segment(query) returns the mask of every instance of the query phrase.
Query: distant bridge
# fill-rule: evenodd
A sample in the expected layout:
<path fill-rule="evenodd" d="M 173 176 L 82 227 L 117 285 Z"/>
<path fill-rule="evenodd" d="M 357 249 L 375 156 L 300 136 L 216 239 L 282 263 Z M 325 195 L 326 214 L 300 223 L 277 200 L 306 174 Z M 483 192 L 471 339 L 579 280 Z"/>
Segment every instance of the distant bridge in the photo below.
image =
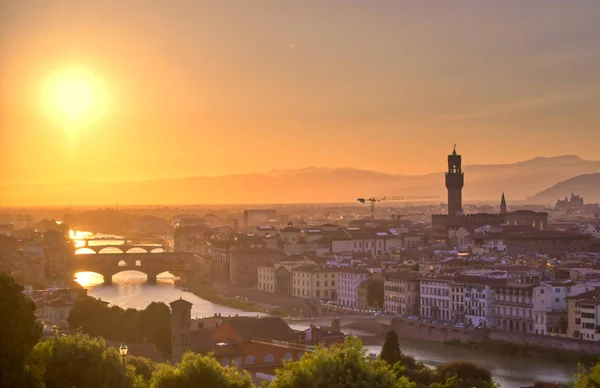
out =
<path fill-rule="evenodd" d="M 162 273 L 167 271 L 177 276 L 184 276 L 190 272 L 194 261 L 194 254 L 189 252 L 163 252 L 159 253 L 131 253 L 109 254 L 76 254 L 71 264 L 71 273 L 84 272 L 94 272 L 104 276 L 104 284 L 112 284 L 112 276 L 120 272 L 133 270 L 145 273 L 149 284 L 156 284 L 158 274 Z M 97 247 L 103 249 L 107 247 L 103 246 L 104 247 Z"/>
<path fill-rule="evenodd" d="M 88 245 L 76 248 L 77 251 L 85 249 L 86 250 L 92 250 L 95 254 L 102 253 L 112 253 L 109 251 L 116 249 L 123 253 L 130 253 L 131 250 L 136 249 L 141 249 L 148 253 L 158 250 L 162 252 L 166 251 L 166 246 L 152 245 L 128 244 L 112 244 L 108 245 L 97 245 L 99 246 L 92 245 L 90 246 Z M 90 243 L 86 239 L 86 244 Z"/>
<path fill-rule="evenodd" d="M 340 328 L 357 322 L 366 321 L 376 322 L 381 324 L 390 325 L 392 320 L 395 317 L 389 316 L 359 315 L 341 315 L 339 316 L 324 316 L 309 318 L 292 318 L 294 317 L 282 318 L 289 324 L 297 324 L 302 325 L 311 324 L 317 326 L 332 326 L 332 324 L 335 319 L 339 320 Z"/>

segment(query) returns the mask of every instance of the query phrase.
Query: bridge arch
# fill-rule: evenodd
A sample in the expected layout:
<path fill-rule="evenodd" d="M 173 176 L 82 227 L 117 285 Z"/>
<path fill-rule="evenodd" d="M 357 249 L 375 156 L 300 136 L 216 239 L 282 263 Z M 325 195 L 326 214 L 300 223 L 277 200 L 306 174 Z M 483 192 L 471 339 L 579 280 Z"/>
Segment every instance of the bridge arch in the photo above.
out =
<path fill-rule="evenodd" d="M 90 248 L 86 247 L 81 247 L 83 248 L 78 248 L 75 252 L 76 255 L 83 254 L 94 254 L 98 253 L 94 250 Z"/>
<path fill-rule="evenodd" d="M 125 253 L 122 248 L 121 248 L 114 246 L 107 246 L 102 248 L 95 251 L 99 254 L 121 254 Z"/>

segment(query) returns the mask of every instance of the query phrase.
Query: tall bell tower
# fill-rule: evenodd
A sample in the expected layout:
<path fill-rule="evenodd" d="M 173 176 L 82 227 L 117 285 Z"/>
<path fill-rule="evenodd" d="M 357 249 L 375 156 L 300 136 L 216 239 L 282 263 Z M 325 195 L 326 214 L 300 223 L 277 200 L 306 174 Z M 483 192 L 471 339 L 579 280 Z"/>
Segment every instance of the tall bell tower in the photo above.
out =
<path fill-rule="evenodd" d="M 448 170 L 445 176 L 445 181 L 448 193 L 448 215 L 452 216 L 462 214 L 462 189 L 464 185 L 464 175 L 461 164 L 462 164 L 461 155 L 457 154 L 456 149 L 456 144 L 454 147 L 452 154 L 448 156 Z"/>

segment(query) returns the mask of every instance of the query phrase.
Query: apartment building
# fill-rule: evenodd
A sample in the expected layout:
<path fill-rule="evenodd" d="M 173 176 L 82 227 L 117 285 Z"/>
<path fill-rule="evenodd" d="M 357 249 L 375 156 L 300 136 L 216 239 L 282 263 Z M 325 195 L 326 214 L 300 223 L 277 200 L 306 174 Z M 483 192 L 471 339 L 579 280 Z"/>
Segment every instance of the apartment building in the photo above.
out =
<path fill-rule="evenodd" d="M 552 282 L 542 282 L 533 289 L 533 300 L 534 330 L 534 334 L 565 336 L 567 335 L 568 319 L 568 298 L 594 289 L 594 287 L 583 283 L 579 284 L 571 281 L 554 281 Z"/>
<path fill-rule="evenodd" d="M 397 314 L 416 315 L 420 315 L 420 292 L 419 273 L 412 271 L 389 271 L 384 273 L 384 311 Z"/>
<path fill-rule="evenodd" d="M 307 264 L 292 269 L 292 275 L 293 285 L 292 283 L 293 296 L 309 300 L 322 299 L 337 300 L 337 278 L 340 267 L 335 267 L 323 265 L 316 265 Z"/>
<path fill-rule="evenodd" d="M 533 290 L 536 285 L 503 284 L 505 285 L 495 285 L 492 287 L 494 307 L 494 311 L 493 316 L 495 320 L 495 326 L 500 329 L 517 332 L 530 333 L 534 333 L 533 320 Z"/>
<path fill-rule="evenodd" d="M 600 340 L 600 289 L 595 289 L 575 296 L 567 297 L 567 314 L 568 318 L 567 333 L 568 337 L 591 341 L 596 341 Z"/>
<path fill-rule="evenodd" d="M 311 264 L 315 263 L 305 258 L 300 258 L 297 260 L 284 260 L 258 267 L 258 289 L 264 291 L 282 296 L 293 296 L 293 277 L 292 273 L 293 269 L 302 265 Z"/>
<path fill-rule="evenodd" d="M 451 311 L 451 289 L 452 277 L 439 275 L 423 278 L 420 281 L 420 309 L 422 317 L 440 320 L 450 321 L 452 316 Z"/>
<path fill-rule="evenodd" d="M 338 304 L 355 308 L 359 308 L 359 289 L 362 283 L 368 280 L 370 276 L 370 272 L 364 269 L 352 268 L 343 268 L 339 270 L 337 278 L 337 300 Z"/>

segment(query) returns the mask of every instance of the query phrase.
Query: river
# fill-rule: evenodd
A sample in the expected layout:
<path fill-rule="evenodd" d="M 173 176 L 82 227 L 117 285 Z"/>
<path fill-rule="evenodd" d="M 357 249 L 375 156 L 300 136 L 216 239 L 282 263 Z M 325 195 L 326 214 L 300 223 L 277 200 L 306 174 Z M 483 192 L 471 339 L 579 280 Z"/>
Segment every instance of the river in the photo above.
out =
<path fill-rule="evenodd" d="M 495 379 L 503 388 L 514 388 L 528 385 L 538 381 L 566 382 L 570 380 L 576 368 L 575 362 L 566 360 L 562 362 L 531 357 L 514 357 L 503 354 L 455 347 L 432 342 L 401 339 L 401 348 L 403 352 L 410 355 L 432 367 L 440 363 L 459 360 L 466 360 L 480 363 L 490 369 Z M 164 273 L 158 276 L 156 285 L 145 285 L 146 275 L 133 271 L 126 271 L 115 275 L 111 286 L 102 285 L 102 276 L 94 273 L 78 273 L 77 279 L 88 291 L 89 295 L 118 306 L 125 308 L 143 309 L 153 301 L 168 303 L 181 298 L 193 303 L 192 312 L 193 318 L 213 315 L 219 313 L 224 316 L 235 315 L 258 315 L 259 313 L 247 312 L 215 304 L 200 298 L 189 292 L 182 291 L 175 283 L 175 279 L 170 273 Z M 366 346 L 369 352 L 379 354 L 381 346 Z M 306 327 L 291 325 L 296 329 L 303 329 Z"/>

